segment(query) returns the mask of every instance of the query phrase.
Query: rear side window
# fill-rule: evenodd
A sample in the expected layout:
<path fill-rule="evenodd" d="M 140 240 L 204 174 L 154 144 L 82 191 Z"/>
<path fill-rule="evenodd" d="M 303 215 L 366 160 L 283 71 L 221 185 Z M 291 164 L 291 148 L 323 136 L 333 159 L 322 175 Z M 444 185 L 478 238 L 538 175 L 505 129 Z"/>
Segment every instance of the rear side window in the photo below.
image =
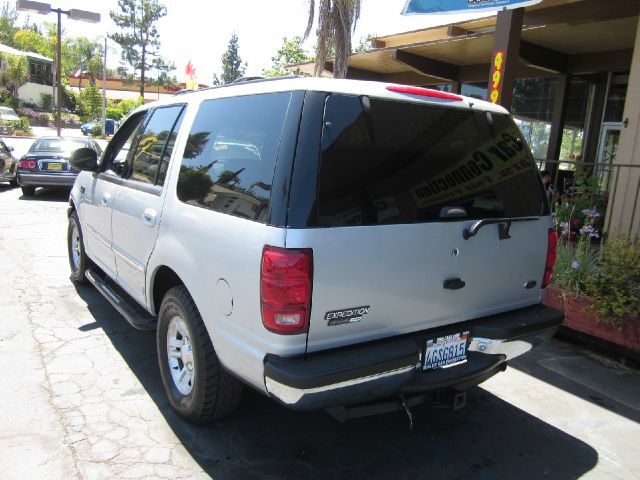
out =
<path fill-rule="evenodd" d="M 177 195 L 181 201 L 197 206 L 260 222 L 266 223 L 276 160 L 291 93 L 273 93 L 227 98 L 204 101 L 198 111 L 189 135 L 183 156 L 177 187 Z"/>
<path fill-rule="evenodd" d="M 544 214 L 547 209 L 533 159 L 513 121 L 506 115 L 420 104 L 332 94 L 326 101 L 322 139 L 318 207 L 318 224 L 324 226 L 370 225 L 490 218 L 535 216 Z"/>

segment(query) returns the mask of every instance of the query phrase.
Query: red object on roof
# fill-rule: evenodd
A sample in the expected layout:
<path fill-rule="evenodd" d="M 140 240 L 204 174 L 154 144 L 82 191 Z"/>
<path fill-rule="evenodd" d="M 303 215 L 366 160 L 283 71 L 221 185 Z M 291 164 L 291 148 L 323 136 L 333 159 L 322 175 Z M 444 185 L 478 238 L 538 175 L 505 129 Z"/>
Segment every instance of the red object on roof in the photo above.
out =
<path fill-rule="evenodd" d="M 460 101 L 464 98 L 456 94 L 430 89 L 419 87 L 405 86 L 395 85 L 391 85 L 386 87 L 387 90 L 396 92 L 401 93 L 424 96 L 448 100 Z"/>

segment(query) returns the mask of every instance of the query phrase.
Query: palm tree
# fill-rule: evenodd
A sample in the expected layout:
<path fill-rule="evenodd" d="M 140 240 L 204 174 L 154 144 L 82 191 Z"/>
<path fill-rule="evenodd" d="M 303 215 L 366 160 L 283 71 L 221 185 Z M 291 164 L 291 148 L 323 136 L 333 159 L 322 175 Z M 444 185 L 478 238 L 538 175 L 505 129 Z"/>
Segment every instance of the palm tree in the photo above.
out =
<path fill-rule="evenodd" d="M 315 68 L 315 76 L 320 76 L 324 69 L 324 65 L 330 50 L 335 50 L 333 74 L 334 78 L 345 78 L 348 70 L 348 62 L 351 51 L 351 36 L 360 15 L 361 0 L 319 0 L 317 42 Z M 303 39 L 307 38 L 312 29 L 315 13 L 315 0 L 309 0 L 309 21 Z"/>

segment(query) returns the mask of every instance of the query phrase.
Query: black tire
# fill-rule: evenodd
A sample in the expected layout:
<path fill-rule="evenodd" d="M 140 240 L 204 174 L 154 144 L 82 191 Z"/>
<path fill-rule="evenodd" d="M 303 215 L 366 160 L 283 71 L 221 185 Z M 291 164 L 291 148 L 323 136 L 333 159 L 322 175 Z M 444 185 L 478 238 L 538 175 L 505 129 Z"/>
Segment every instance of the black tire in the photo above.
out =
<path fill-rule="evenodd" d="M 86 255 L 83 242 L 83 238 L 79 220 L 76 212 L 74 210 L 69 217 L 67 237 L 68 257 L 71 270 L 71 279 L 74 283 L 81 284 L 86 284 L 87 280 L 85 275 L 86 269 L 92 266 L 92 262 Z"/>
<path fill-rule="evenodd" d="M 22 186 L 21 188 L 23 196 L 34 196 L 35 194 L 35 187 L 31 186 Z"/>
<path fill-rule="evenodd" d="M 160 371 L 166 393 L 172 406 L 180 416 L 193 423 L 205 423 L 228 416 L 238 407 L 243 391 L 243 384 L 225 370 L 220 364 L 201 316 L 192 298 L 184 286 L 178 286 L 169 290 L 164 296 L 158 316 L 157 337 L 157 348 Z M 167 345 L 169 328 L 172 322 L 176 322 L 176 318 L 183 321 L 182 326 L 186 328 L 188 337 L 185 343 L 190 345 L 191 371 L 193 375 L 191 383 L 182 386 L 191 391 L 182 393 L 173 377 Z M 183 364 L 183 370 L 188 368 L 183 359 L 174 361 Z M 178 364 L 173 370 L 177 372 Z"/>
<path fill-rule="evenodd" d="M 18 185 L 18 184 L 17 180 L 11 180 L 9 183 L 9 185 L 13 188 L 17 187 Z"/>

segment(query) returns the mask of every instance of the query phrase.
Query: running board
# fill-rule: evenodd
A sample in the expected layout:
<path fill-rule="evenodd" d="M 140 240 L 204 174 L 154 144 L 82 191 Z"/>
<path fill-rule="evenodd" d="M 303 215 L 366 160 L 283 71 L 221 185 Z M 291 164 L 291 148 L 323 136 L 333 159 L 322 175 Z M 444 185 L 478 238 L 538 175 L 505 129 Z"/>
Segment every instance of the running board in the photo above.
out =
<path fill-rule="evenodd" d="M 87 279 L 113 306 L 135 329 L 146 331 L 151 331 L 156 329 L 156 322 L 155 317 L 146 312 L 131 298 L 110 280 L 104 278 L 92 269 L 86 269 L 85 274 Z"/>

